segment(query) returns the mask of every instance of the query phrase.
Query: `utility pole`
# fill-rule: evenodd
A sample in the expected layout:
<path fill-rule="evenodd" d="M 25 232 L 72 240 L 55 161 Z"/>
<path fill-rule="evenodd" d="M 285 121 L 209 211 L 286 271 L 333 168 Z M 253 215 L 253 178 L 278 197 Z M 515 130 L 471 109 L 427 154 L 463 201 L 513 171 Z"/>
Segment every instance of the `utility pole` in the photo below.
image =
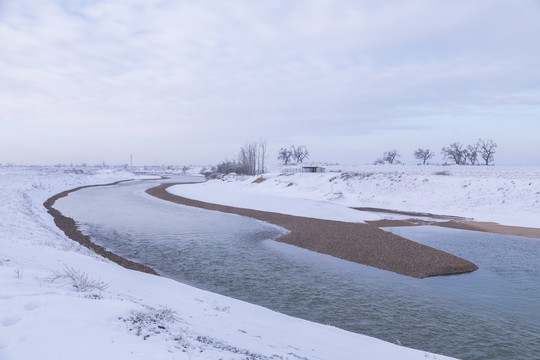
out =
<path fill-rule="evenodd" d="M 130 166 L 133 167 L 133 156 L 131 153 L 130 158 Z"/>

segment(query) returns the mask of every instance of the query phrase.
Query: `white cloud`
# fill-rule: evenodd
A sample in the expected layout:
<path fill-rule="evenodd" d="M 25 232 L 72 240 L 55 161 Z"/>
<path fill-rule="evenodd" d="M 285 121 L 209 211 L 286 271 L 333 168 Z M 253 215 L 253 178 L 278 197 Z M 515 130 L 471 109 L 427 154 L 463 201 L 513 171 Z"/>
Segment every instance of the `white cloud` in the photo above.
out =
<path fill-rule="evenodd" d="M 394 133 L 400 133 L 404 144 L 428 133 L 440 141 L 452 141 L 463 133 L 461 128 L 448 132 L 447 123 L 473 121 L 493 127 L 514 114 L 524 122 L 538 115 L 540 71 L 535 63 L 540 56 L 536 36 L 540 31 L 540 6 L 534 1 L 378 1 L 280 1 L 264 3 L 245 1 L 220 2 L 156 1 L 54 1 L 37 3 L 24 0 L 0 6 L 0 51 L 0 125 L 20 134 L 23 125 L 29 140 L 44 148 L 51 129 L 65 128 L 84 137 L 86 142 L 103 142 L 114 163 L 117 143 L 139 148 L 142 141 L 172 149 L 196 148 L 192 161 L 217 161 L 236 144 L 261 136 L 279 144 L 300 139 L 326 144 L 337 161 L 350 161 L 338 147 L 352 137 L 365 142 L 368 133 L 375 144 L 395 138 Z M 169 162 L 175 157 L 149 149 L 148 159 Z M 92 160 L 91 151 L 71 151 L 75 163 L 77 155 Z M 516 134 L 493 133 L 494 139 L 517 135 L 532 129 L 516 129 Z M 30 158 L 13 154 L 6 161 L 33 162 Z M 43 161 L 57 162 L 50 156 L 44 150 Z M 0 143 L 0 154 L 9 151 Z M 32 127 L 41 131 L 31 137 Z M 512 112 L 507 105 L 516 104 Z"/>

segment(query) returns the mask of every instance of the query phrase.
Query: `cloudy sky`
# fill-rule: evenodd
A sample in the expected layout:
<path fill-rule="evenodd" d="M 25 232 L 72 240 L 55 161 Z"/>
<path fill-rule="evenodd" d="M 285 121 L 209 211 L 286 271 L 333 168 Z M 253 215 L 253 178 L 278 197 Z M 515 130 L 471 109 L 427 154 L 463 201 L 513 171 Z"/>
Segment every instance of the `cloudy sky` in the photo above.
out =
<path fill-rule="evenodd" d="M 131 153 L 136 164 L 211 164 L 235 157 L 241 144 L 262 138 L 268 140 L 269 162 L 276 162 L 278 148 L 295 144 L 308 146 L 313 161 L 363 164 L 374 160 L 393 147 L 402 154 L 402 161 L 414 163 L 413 151 L 420 146 L 436 152 L 435 162 L 444 162 L 439 150 L 452 142 L 473 143 L 479 138 L 493 138 L 498 144 L 496 164 L 540 164 L 540 2 L 536 0 L 275 0 L 271 1 L 95 0 L 0 0 L 0 163 L 37 164 L 76 163 L 128 163 Z"/>

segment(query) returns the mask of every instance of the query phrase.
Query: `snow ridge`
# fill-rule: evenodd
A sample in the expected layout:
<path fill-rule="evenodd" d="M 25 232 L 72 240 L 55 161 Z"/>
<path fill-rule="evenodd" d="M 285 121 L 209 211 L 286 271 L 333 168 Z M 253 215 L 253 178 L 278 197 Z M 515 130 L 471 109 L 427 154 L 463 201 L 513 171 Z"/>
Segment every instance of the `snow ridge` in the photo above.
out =
<path fill-rule="evenodd" d="M 336 216 L 346 221 L 376 220 L 389 215 L 367 213 L 355 214 L 331 205 L 338 205 L 342 207 L 368 207 L 456 216 L 505 225 L 539 227 L 540 221 L 540 167 L 453 166 L 366 165 L 362 166 L 328 166 L 325 173 L 298 173 L 278 171 L 254 177 L 237 176 L 231 175 L 199 185 L 177 186 L 169 190 L 173 194 L 210 202 L 269 211 L 282 211 L 293 215 L 310 216 L 334 220 Z M 306 202 L 304 207 L 298 199 Z M 336 210 L 340 214 L 334 216 Z"/>

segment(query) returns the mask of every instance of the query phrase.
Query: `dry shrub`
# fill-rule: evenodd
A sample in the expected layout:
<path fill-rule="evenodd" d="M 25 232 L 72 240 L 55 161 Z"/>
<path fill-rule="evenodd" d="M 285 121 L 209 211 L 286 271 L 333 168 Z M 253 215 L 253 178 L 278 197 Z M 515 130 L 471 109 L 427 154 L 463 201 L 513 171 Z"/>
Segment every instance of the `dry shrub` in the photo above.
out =
<path fill-rule="evenodd" d="M 148 307 L 146 311 L 133 311 L 130 316 L 126 318 L 120 317 L 119 319 L 130 326 L 130 332 L 134 332 L 138 336 L 142 336 L 145 340 L 152 335 L 157 335 L 167 331 L 168 324 L 174 323 L 178 321 L 177 313 L 171 309 L 165 307 L 161 309 L 156 309 Z"/>
<path fill-rule="evenodd" d="M 52 277 L 46 279 L 52 283 L 59 280 L 63 280 L 72 285 L 74 289 L 78 292 L 90 292 L 96 290 L 102 291 L 108 288 L 108 284 L 105 283 L 99 279 L 98 280 L 90 279 L 86 273 L 80 271 L 70 267 L 64 264 L 64 269 L 60 272 L 54 272 Z"/>

